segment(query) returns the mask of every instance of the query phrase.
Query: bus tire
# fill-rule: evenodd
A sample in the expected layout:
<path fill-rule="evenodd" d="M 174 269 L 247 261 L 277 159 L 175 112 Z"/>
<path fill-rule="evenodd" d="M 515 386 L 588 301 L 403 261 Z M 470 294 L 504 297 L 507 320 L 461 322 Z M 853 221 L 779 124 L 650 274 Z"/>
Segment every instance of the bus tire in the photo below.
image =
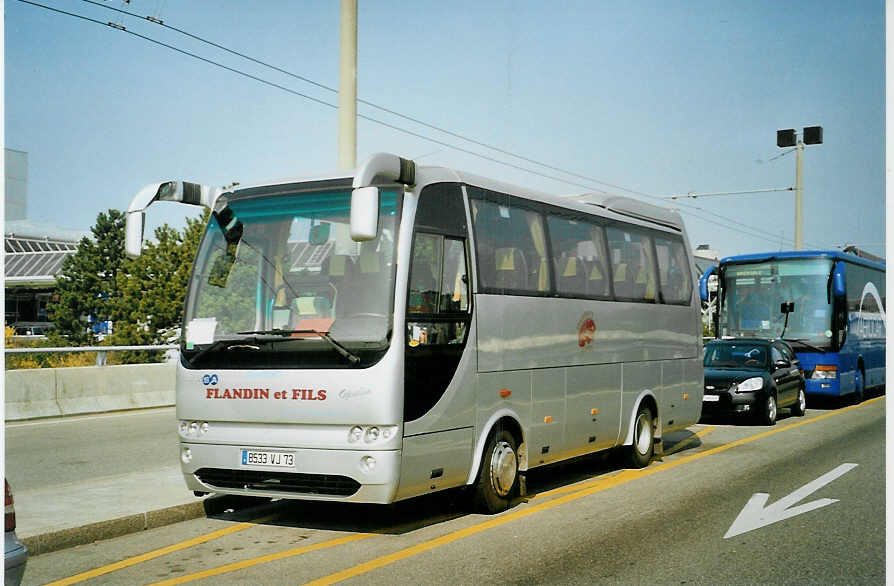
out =
<path fill-rule="evenodd" d="M 865 378 L 861 370 L 857 370 L 855 373 L 855 391 L 853 396 L 853 400 L 854 404 L 858 404 L 862 402 L 864 398 L 865 384 Z"/>
<path fill-rule="evenodd" d="M 518 488 L 518 464 L 517 445 L 514 437 L 509 431 L 497 427 L 491 432 L 485 447 L 474 491 L 474 504 L 476 509 L 491 514 L 506 510 Z"/>
<path fill-rule="evenodd" d="M 641 404 L 638 409 L 634 422 L 634 427 L 633 440 L 631 445 L 625 447 L 624 459 L 626 467 L 631 468 L 643 468 L 647 466 L 653 457 L 654 449 L 653 417 L 651 410 L 646 406 Z"/>
<path fill-rule="evenodd" d="M 798 396 L 796 401 L 791 407 L 791 414 L 799 417 L 805 415 L 806 409 L 806 397 L 804 389 L 800 388 L 798 392 Z"/>
<path fill-rule="evenodd" d="M 768 394 L 761 403 L 761 407 L 757 411 L 758 422 L 761 424 L 771 426 L 775 425 L 778 411 L 775 395 L 771 394 Z"/>

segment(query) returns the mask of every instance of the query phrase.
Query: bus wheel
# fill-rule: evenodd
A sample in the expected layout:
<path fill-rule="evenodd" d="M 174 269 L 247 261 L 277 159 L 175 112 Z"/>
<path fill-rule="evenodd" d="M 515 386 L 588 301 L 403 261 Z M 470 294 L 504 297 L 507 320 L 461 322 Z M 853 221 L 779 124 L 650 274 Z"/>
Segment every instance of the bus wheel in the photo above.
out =
<path fill-rule="evenodd" d="M 644 405 L 640 405 L 635 419 L 634 428 L 633 441 L 632 445 L 626 447 L 625 459 L 627 467 L 632 468 L 643 468 L 648 465 L 653 455 L 654 444 L 653 435 L 653 422 L 652 413 L 650 409 Z"/>
<path fill-rule="evenodd" d="M 858 404 L 862 402 L 864 398 L 864 389 L 865 385 L 863 376 L 862 371 L 858 370 L 855 373 L 855 392 L 853 396 L 853 403 Z"/>
<path fill-rule="evenodd" d="M 805 393 L 802 387 L 798 392 L 798 397 L 795 404 L 792 405 L 791 410 L 792 415 L 799 416 L 799 417 L 804 415 L 806 411 L 806 398 Z"/>
<path fill-rule="evenodd" d="M 518 485 L 518 462 L 516 440 L 508 430 L 496 429 L 490 435 L 485 448 L 475 488 L 474 502 L 477 509 L 487 513 L 497 513 L 507 509 Z"/>
<path fill-rule="evenodd" d="M 757 411 L 758 420 L 761 424 L 770 426 L 775 425 L 777 414 L 777 403 L 774 395 L 768 394 L 764 399 L 762 403 L 762 408 Z"/>

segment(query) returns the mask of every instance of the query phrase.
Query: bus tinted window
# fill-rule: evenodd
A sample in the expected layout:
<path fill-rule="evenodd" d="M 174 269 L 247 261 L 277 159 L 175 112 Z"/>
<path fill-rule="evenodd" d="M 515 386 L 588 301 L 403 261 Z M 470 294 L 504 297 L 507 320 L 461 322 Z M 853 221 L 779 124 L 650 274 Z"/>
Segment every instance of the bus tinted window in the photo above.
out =
<path fill-rule="evenodd" d="M 691 272 L 687 260 L 685 248 L 681 240 L 656 234 L 655 245 L 659 271 L 659 279 L 664 301 L 668 303 L 675 303 L 688 304 L 691 298 L 692 286 Z"/>
<path fill-rule="evenodd" d="M 613 224 L 606 228 L 608 242 L 611 260 L 615 297 L 622 300 L 643 301 L 655 301 L 657 297 L 655 266 L 651 237 L 646 233 L 627 226 Z"/>
<path fill-rule="evenodd" d="M 550 291 L 550 280 L 542 215 L 535 212 L 512 206 L 511 199 L 505 196 L 498 196 L 498 201 L 475 199 L 471 201 L 482 288 L 501 292 L 536 293 L 545 293 Z"/>
<path fill-rule="evenodd" d="M 563 295 L 576 296 L 609 297 L 610 292 L 603 231 L 602 227 L 594 223 L 550 215 L 547 220 L 553 257 L 557 292 Z"/>

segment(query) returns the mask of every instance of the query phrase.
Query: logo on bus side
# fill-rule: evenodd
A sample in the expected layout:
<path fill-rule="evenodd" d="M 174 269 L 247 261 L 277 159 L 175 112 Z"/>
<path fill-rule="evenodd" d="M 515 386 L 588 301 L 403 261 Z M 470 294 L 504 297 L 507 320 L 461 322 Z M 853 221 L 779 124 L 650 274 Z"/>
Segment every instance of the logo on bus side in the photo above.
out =
<path fill-rule="evenodd" d="M 218 384 L 219 379 L 217 374 L 204 374 L 202 381 L 204 385 L 214 385 Z"/>
<path fill-rule="evenodd" d="M 587 349 L 591 348 L 597 329 L 594 314 L 589 311 L 584 313 L 578 323 L 578 344 L 581 349 Z"/>

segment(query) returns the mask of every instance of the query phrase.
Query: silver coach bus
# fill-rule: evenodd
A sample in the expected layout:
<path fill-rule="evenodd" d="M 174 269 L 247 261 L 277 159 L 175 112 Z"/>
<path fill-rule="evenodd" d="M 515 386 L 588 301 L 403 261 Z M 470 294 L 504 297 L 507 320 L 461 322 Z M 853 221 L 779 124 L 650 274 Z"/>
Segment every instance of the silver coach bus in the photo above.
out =
<path fill-rule="evenodd" d="M 176 394 L 182 469 L 188 487 L 196 492 L 377 503 L 385 503 L 468 484 L 480 509 L 493 512 L 507 508 L 528 470 L 574 456 L 622 446 L 632 467 L 646 467 L 667 432 L 695 423 L 700 417 L 703 387 L 700 312 L 687 236 L 679 214 L 626 198 L 590 196 L 582 200 L 561 199 L 444 168 L 419 166 L 391 154 L 376 154 L 353 175 L 277 182 L 226 191 L 177 180 L 148 186 L 136 195 L 127 214 L 127 253 L 141 253 L 145 208 L 154 201 L 176 201 L 211 208 L 211 216 L 196 256 L 186 300 Z"/>

